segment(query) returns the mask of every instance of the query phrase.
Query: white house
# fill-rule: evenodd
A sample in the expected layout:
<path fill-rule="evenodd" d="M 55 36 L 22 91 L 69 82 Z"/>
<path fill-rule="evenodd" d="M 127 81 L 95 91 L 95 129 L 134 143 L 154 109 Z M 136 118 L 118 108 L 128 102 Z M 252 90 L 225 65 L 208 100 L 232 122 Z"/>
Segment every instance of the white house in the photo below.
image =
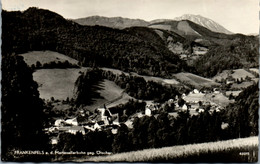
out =
<path fill-rule="evenodd" d="M 95 123 L 94 126 L 94 130 L 99 129 L 97 130 L 101 129 L 101 126 L 97 123 Z"/>
<path fill-rule="evenodd" d="M 76 134 L 78 132 L 83 133 L 81 134 L 85 135 L 85 131 L 83 127 L 79 126 L 75 126 L 71 127 L 68 131 L 69 133 Z"/>
<path fill-rule="evenodd" d="M 58 139 L 56 137 L 52 137 L 54 138 L 51 138 L 51 144 L 54 145 L 58 144 Z"/>
<path fill-rule="evenodd" d="M 182 107 L 182 110 L 188 110 L 188 107 L 185 103 Z"/>
<path fill-rule="evenodd" d="M 64 122 L 64 120 L 63 119 L 59 119 L 57 120 L 56 120 L 54 124 L 55 126 L 59 126 L 63 124 Z"/>
<path fill-rule="evenodd" d="M 68 124 L 76 126 L 78 126 L 77 118 L 75 117 L 76 118 L 68 119 L 64 122 L 67 124 Z"/>
<path fill-rule="evenodd" d="M 110 131 L 114 134 L 117 134 L 118 130 L 119 129 L 113 129 Z"/>
<path fill-rule="evenodd" d="M 104 123 L 105 125 L 109 125 L 108 115 L 105 113 L 109 112 L 110 116 L 111 115 L 109 110 L 107 110 L 104 108 L 98 108 L 97 110 L 100 112 L 101 116 L 101 120 L 105 122 Z"/>
<path fill-rule="evenodd" d="M 205 111 L 204 109 L 200 108 L 198 111 L 198 113 L 201 113 Z"/>
<path fill-rule="evenodd" d="M 145 115 L 150 116 L 151 116 L 152 112 L 151 109 L 147 108 L 145 110 Z"/>
<path fill-rule="evenodd" d="M 198 94 L 200 92 L 196 89 L 194 89 L 193 92 L 194 94 Z"/>

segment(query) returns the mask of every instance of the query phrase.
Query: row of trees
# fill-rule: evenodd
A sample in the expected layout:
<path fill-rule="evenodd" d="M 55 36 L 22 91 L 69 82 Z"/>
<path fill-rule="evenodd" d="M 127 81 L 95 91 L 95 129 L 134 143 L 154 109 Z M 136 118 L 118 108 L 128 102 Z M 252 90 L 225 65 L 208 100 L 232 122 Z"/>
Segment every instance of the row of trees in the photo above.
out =
<path fill-rule="evenodd" d="M 102 78 L 101 73 L 99 69 L 94 68 L 94 69 L 87 70 L 87 71 L 81 74 L 78 78 L 75 83 L 75 105 L 79 107 L 79 106 L 84 105 L 88 105 L 93 103 L 93 99 L 96 98 L 102 98 L 99 92 L 96 92 L 102 88 L 99 87 L 99 83 L 104 79 Z"/>
<path fill-rule="evenodd" d="M 115 82 L 115 83 L 123 89 L 125 89 L 125 92 L 129 94 L 129 95 L 138 99 L 147 100 L 154 100 L 159 102 L 163 102 L 171 98 L 173 98 L 177 95 L 179 95 L 178 91 L 175 87 L 171 86 L 165 86 L 156 82 L 151 81 L 147 81 L 142 77 L 122 74 L 118 75 L 113 74 L 111 71 L 103 71 L 102 76 L 103 74 L 104 78 L 108 79 Z"/>
<path fill-rule="evenodd" d="M 79 66 L 75 64 L 73 64 L 69 62 L 67 61 L 69 60 L 65 60 L 64 62 L 59 61 L 57 62 L 53 61 L 49 63 L 47 63 L 41 64 L 38 60 L 34 66 L 34 64 L 30 67 L 34 70 L 35 69 L 45 69 L 60 68 L 79 68 Z"/>
<path fill-rule="evenodd" d="M 84 74 L 80 75 L 75 84 L 76 88 L 76 96 L 75 101 L 77 105 L 85 104 L 91 103 L 92 98 L 98 98 L 99 96 L 96 91 L 101 88 L 98 87 L 99 82 L 103 79 L 107 79 L 114 82 L 123 89 L 131 96 L 137 99 L 146 100 L 154 100 L 158 102 L 163 102 L 172 98 L 175 98 L 176 95 L 180 95 L 179 91 L 175 87 L 171 86 L 167 86 L 151 81 L 147 81 L 142 77 L 129 75 L 125 75 L 124 73 L 120 74 L 121 75 L 115 74 L 110 71 L 106 71 L 96 68 L 86 71 Z"/>

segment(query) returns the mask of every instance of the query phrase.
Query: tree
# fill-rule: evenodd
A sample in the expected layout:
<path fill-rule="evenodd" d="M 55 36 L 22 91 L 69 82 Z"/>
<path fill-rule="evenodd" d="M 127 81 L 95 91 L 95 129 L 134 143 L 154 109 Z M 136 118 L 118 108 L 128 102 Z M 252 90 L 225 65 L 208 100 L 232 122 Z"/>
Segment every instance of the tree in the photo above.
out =
<path fill-rule="evenodd" d="M 8 55 L 4 54 L 2 60 L 2 126 L 2 160 L 10 160 L 14 157 L 12 154 L 14 150 L 44 150 L 48 151 L 48 138 L 44 133 L 43 129 L 47 119 L 43 112 L 43 101 L 39 97 L 39 93 L 37 89 L 38 86 L 36 82 L 33 81 L 32 74 L 32 70 L 26 66 L 22 56 Z M 30 160 L 40 160 L 31 158 Z"/>
<path fill-rule="evenodd" d="M 119 130 L 118 128 L 118 133 L 115 135 L 114 140 L 112 145 L 113 149 L 113 152 L 117 153 L 120 152 L 125 152 L 130 150 L 129 147 L 130 142 L 129 142 L 128 138 L 128 134 L 129 132 L 127 126 L 125 124 L 121 124 Z"/>
<path fill-rule="evenodd" d="M 178 105 L 181 106 L 183 106 L 185 104 L 185 100 L 181 98 L 178 100 Z"/>
<path fill-rule="evenodd" d="M 229 96 L 229 100 L 235 99 L 234 98 L 233 94 L 232 92 Z"/>
<path fill-rule="evenodd" d="M 36 63 L 36 68 L 38 69 L 42 67 L 42 65 L 38 60 Z"/>

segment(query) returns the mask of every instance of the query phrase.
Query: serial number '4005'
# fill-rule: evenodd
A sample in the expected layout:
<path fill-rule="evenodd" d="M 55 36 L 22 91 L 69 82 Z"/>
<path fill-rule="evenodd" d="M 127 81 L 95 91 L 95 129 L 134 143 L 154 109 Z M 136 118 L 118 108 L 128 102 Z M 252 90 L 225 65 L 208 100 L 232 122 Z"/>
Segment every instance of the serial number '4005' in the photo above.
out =
<path fill-rule="evenodd" d="M 244 156 L 248 156 L 249 154 L 249 152 L 240 152 L 239 155 Z"/>

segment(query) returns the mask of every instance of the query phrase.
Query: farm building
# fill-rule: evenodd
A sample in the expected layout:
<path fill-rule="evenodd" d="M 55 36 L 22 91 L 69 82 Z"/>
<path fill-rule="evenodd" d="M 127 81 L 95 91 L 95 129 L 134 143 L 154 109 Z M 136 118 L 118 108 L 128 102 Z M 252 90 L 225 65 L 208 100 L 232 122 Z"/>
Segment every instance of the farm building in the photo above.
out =
<path fill-rule="evenodd" d="M 151 109 L 147 108 L 145 110 L 145 115 L 150 116 L 151 116 L 152 112 Z"/>
<path fill-rule="evenodd" d="M 78 126 L 77 118 L 75 117 L 76 118 L 68 119 L 66 120 L 65 123 L 71 125 Z"/>

